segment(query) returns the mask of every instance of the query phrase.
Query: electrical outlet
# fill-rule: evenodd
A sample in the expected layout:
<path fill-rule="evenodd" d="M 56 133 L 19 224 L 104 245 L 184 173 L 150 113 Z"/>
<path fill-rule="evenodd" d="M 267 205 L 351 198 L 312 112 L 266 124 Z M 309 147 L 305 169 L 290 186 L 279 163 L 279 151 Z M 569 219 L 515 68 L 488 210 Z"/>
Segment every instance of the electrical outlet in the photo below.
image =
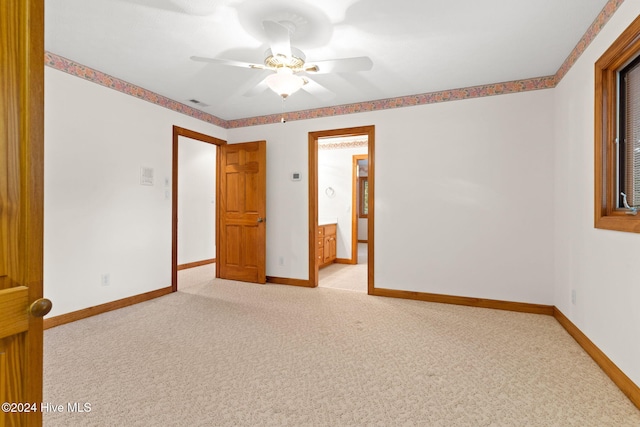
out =
<path fill-rule="evenodd" d="M 101 274 L 101 286 L 109 286 L 110 284 L 110 277 L 109 273 L 103 273 L 105 274 Z"/>
<path fill-rule="evenodd" d="M 576 305 L 576 291 L 574 288 L 571 292 L 571 300 L 572 304 Z"/>
<path fill-rule="evenodd" d="M 285 262 L 284 264 L 284 258 L 285 257 L 281 256 L 279 258 L 279 264 L 280 266 L 284 266 Z"/>

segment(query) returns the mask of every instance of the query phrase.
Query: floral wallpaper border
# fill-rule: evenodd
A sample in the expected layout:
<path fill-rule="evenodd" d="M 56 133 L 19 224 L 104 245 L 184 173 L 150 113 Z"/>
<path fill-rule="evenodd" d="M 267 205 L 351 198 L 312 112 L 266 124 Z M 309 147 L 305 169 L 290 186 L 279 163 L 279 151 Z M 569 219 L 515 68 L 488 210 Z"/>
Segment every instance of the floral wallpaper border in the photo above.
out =
<path fill-rule="evenodd" d="M 556 84 L 557 85 L 567 73 L 581 55 L 587 48 L 625 0 L 609 0 L 603 9 L 599 14 L 559 69 L 555 74 Z"/>
<path fill-rule="evenodd" d="M 368 140 L 357 140 L 355 141 L 344 142 L 330 143 L 326 143 L 318 144 L 318 150 L 329 150 L 344 149 L 351 148 L 368 147 Z"/>
<path fill-rule="evenodd" d="M 421 94 L 350 104 L 278 114 L 232 120 L 228 121 L 228 128 L 238 128 L 250 126 L 277 123 L 283 118 L 287 121 L 301 120 L 389 109 L 467 99 L 550 88 L 555 87 L 555 76 L 547 76 L 538 78 L 493 84 Z"/>
<path fill-rule="evenodd" d="M 420 105 L 506 94 L 553 88 L 559 83 L 624 1 L 625 0 L 609 0 L 555 75 L 528 79 L 469 87 L 358 103 L 312 109 L 286 113 L 230 120 L 225 120 L 201 111 L 148 90 L 49 52 L 45 52 L 45 65 L 166 108 L 227 129 L 278 123 L 284 118 L 286 121 L 302 120 Z"/>
<path fill-rule="evenodd" d="M 50 67 L 118 91 L 169 109 L 195 118 L 224 128 L 228 127 L 225 120 L 168 98 L 120 79 L 49 52 L 45 52 L 44 64 Z"/>

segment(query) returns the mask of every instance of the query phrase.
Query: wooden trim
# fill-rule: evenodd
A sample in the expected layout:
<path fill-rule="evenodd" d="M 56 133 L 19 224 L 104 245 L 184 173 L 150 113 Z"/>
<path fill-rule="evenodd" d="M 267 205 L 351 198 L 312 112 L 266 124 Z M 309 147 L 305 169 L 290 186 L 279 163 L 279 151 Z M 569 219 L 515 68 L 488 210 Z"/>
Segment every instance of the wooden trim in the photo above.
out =
<path fill-rule="evenodd" d="M 640 51 L 640 17 L 638 17 L 629 26 L 611 45 L 595 63 L 594 78 L 595 85 L 594 110 L 594 228 L 640 233 L 640 215 L 636 216 L 627 215 L 624 209 L 618 209 L 617 169 L 616 142 L 618 123 L 618 103 L 617 88 L 618 70 L 628 61 L 637 55 Z"/>
<path fill-rule="evenodd" d="M 410 291 L 375 288 L 372 295 L 379 296 L 415 300 L 475 307 L 495 309 L 536 314 L 554 315 L 554 307 L 549 305 L 545 305 L 497 300 L 457 296 Z"/>
<path fill-rule="evenodd" d="M 369 206 L 368 229 L 368 239 L 370 243 L 368 247 L 368 294 L 372 295 L 374 288 L 374 216 L 375 206 L 374 199 L 375 177 L 374 171 L 375 135 L 375 125 L 310 132 L 308 136 L 309 186 L 309 281 L 314 287 L 318 285 L 318 267 L 316 261 L 316 242 L 318 215 L 318 142 L 318 138 L 367 135 L 369 168 Z M 352 243 L 357 247 L 353 238 Z"/>
<path fill-rule="evenodd" d="M 374 126 L 370 126 L 368 129 L 368 175 L 369 179 L 368 183 L 369 199 L 369 209 L 367 227 L 367 236 L 369 243 L 367 247 L 368 289 L 368 294 L 372 295 L 375 291 L 374 274 L 375 261 L 374 252 L 375 242 L 374 233 L 375 193 L 375 130 Z"/>
<path fill-rule="evenodd" d="M 368 240 L 357 240 L 358 243 L 368 243 Z"/>
<path fill-rule="evenodd" d="M 267 283 L 287 285 L 302 287 L 316 287 L 308 280 L 286 278 L 267 276 Z"/>
<path fill-rule="evenodd" d="M 44 329 L 48 329 L 65 324 L 97 315 L 147 301 L 153 299 L 169 294 L 173 292 L 172 287 L 166 287 L 160 289 L 136 295 L 118 300 L 95 306 L 53 317 L 44 319 Z"/>
<path fill-rule="evenodd" d="M 211 259 L 200 261 L 183 264 L 177 266 L 177 270 L 181 270 L 188 269 L 205 265 L 212 264 L 216 262 L 216 258 L 212 258 L 214 259 Z"/>
<path fill-rule="evenodd" d="M 316 260 L 318 227 L 318 136 L 310 132 L 308 135 L 308 168 L 309 178 L 308 176 L 309 186 L 308 190 L 309 196 L 309 222 L 308 227 L 309 231 L 308 242 L 308 269 L 309 283 L 311 287 L 318 287 L 318 275 L 319 267 Z"/>
<path fill-rule="evenodd" d="M 353 259 L 343 258 L 336 258 L 334 261 L 334 263 L 341 264 L 353 265 L 357 264 L 357 258 Z"/>
<path fill-rule="evenodd" d="M 226 144 L 226 141 L 201 133 L 173 125 L 172 155 L 172 244 L 171 267 L 171 287 L 173 292 L 177 292 L 178 250 L 178 219 L 177 215 L 178 207 L 178 149 L 179 137 L 181 136 L 216 145 L 216 207 L 218 207 L 219 193 L 218 185 L 219 181 L 219 170 L 220 146 Z M 219 258 L 218 254 L 219 246 L 218 241 L 219 219 L 219 215 L 216 215 L 216 259 Z M 216 277 L 219 277 L 218 269 L 216 269 Z"/>
<path fill-rule="evenodd" d="M 357 175 L 358 167 L 358 155 L 352 155 L 352 180 L 351 209 L 352 213 L 351 218 L 351 259 L 356 260 L 358 256 L 357 253 L 358 249 L 356 240 L 358 231 L 358 209 L 359 203 Z M 336 256 L 337 254 L 337 248 L 336 250 Z"/>
<path fill-rule="evenodd" d="M 225 145 L 227 142 L 218 138 L 205 134 L 195 131 L 177 126 L 173 125 L 174 136 L 176 132 L 180 137 L 181 136 L 215 145 Z"/>
<path fill-rule="evenodd" d="M 557 307 L 553 307 L 553 315 L 556 319 L 564 328 L 589 355 L 611 379 L 626 396 L 631 400 L 634 405 L 640 409 L 640 388 L 609 359 L 590 339 L 561 312 Z"/>
<path fill-rule="evenodd" d="M 178 249 L 178 216 L 177 218 L 178 205 L 178 144 L 180 133 L 179 129 L 183 129 L 173 126 L 172 153 L 172 242 L 171 265 L 171 283 L 172 291 L 176 293 L 178 280 L 177 281 Z"/>
<path fill-rule="evenodd" d="M 216 148 L 216 225 L 215 223 L 216 231 L 215 235 L 216 251 L 216 260 L 220 258 L 220 234 L 219 230 L 222 229 L 220 217 L 220 207 L 219 202 L 222 196 L 222 192 L 219 184 L 221 179 L 222 171 L 222 165 L 221 161 L 222 153 L 221 145 L 217 145 Z M 215 271 L 216 273 L 216 278 L 220 278 L 220 269 L 216 267 Z"/>

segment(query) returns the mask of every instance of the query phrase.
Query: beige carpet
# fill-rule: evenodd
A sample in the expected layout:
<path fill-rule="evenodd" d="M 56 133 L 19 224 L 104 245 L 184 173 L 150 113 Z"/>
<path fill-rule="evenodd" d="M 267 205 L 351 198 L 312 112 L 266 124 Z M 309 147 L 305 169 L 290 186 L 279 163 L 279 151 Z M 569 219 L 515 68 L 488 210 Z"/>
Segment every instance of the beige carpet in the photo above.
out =
<path fill-rule="evenodd" d="M 367 257 L 367 243 L 358 243 L 358 262 L 356 265 L 338 264 L 332 264 L 319 270 L 319 287 L 357 291 L 366 293 L 368 289 L 368 280 L 367 276 L 368 272 Z"/>
<path fill-rule="evenodd" d="M 332 264 L 319 270 L 319 287 L 355 291 L 367 293 L 367 264 L 350 265 L 342 264 Z"/>
<path fill-rule="evenodd" d="M 191 283 L 181 283 L 179 292 L 158 299 L 45 331 L 45 401 L 54 403 L 91 402 L 91 413 L 44 414 L 44 426 L 357 426 L 361 425 L 472 426 L 640 426 L 640 413 L 552 317 L 375 297 L 358 292 L 238 283 L 209 279 L 207 274 L 190 271 Z"/>

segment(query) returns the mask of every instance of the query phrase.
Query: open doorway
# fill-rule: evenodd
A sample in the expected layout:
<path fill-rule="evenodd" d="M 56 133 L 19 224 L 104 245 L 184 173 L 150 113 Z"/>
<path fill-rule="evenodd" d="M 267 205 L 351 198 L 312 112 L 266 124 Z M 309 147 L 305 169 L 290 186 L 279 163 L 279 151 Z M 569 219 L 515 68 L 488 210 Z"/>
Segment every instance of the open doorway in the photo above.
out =
<path fill-rule="evenodd" d="M 215 266 L 218 248 L 217 216 L 218 182 L 218 169 L 219 147 L 226 142 L 204 134 L 174 126 L 173 131 L 172 216 L 172 291 L 178 291 L 178 270 L 183 274 L 206 274 L 213 278 L 218 276 Z"/>
<path fill-rule="evenodd" d="M 353 192 L 355 198 L 353 202 L 354 211 L 353 212 L 353 221 L 355 225 L 354 237 L 355 243 L 357 264 L 368 264 L 368 215 L 369 207 L 368 174 L 369 164 L 368 155 L 354 155 L 353 158 L 352 178 L 354 191 Z"/>
<path fill-rule="evenodd" d="M 339 289 L 367 292 L 367 268 L 366 243 L 358 243 L 358 234 L 366 234 L 366 230 L 360 230 L 359 223 L 367 219 L 362 219 L 360 195 L 366 179 L 362 172 L 367 169 L 358 162 L 366 162 L 368 157 L 368 143 L 366 134 L 355 136 L 318 138 L 318 224 L 319 234 L 323 234 L 318 242 L 318 252 L 323 251 L 323 258 L 319 266 L 318 286 Z"/>
<path fill-rule="evenodd" d="M 374 185 L 373 164 L 375 143 L 374 138 L 374 126 L 363 127 L 314 132 L 309 133 L 309 192 L 310 196 L 309 221 L 310 238 L 309 253 L 309 277 L 311 286 L 323 286 L 365 291 L 371 295 L 374 288 L 373 272 L 374 248 L 373 227 L 374 223 L 373 194 Z M 329 283 L 324 280 L 338 281 L 338 283 Z M 364 216 L 362 201 L 366 201 L 364 208 Z M 360 161 L 366 161 L 366 168 Z"/>

